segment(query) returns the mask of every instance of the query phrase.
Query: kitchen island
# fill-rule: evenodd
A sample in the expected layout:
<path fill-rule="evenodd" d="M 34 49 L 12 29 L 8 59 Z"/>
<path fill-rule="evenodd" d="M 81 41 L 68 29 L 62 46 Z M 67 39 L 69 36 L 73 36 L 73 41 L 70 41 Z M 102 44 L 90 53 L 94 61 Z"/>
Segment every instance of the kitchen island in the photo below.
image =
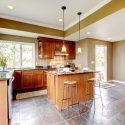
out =
<path fill-rule="evenodd" d="M 61 73 L 57 72 L 59 73 L 53 71 L 52 73 L 52 71 L 47 73 L 47 95 L 51 100 L 56 107 L 57 109 L 61 109 L 63 93 L 63 87 L 64 81 L 77 81 L 78 87 L 78 98 L 79 102 L 84 102 L 85 100 L 86 84 L 87 79 L 94 77 L 97 73 L 97 72 L 90 71 L 88 72 L 75 72 Z M 67 106 L 68 101 L 66 99 L 63 104 L 63 108 L 66 108 Z M 92 86 L 89 86 L 89 90 L 88 88 L 89 93 L 92 93 L 93 89 Z M 68 93 L 67 94 L 68 90 L 67 87 L 64 92 L 65 92 L 64 97 L 65 95 L 65 99 L 67 97 Z M 75 96 L 75 91 L 74 87 L 72 92 L 73 96 L 74 98 Z M 71 100 L 69 100 L 70 105 L 71 104 Z M 75 103 L 75 100 L 72 102 Z M 88 98 L 91 99 L 91 97 Z"/>
<path fill-rule="evenodd" d="M 12 81 L 11 83 L 12 76 L 12 72 L 6 71 L 0 71 L 0 125 L 8 125 L 8 119 L 12 118 L 11 117 L 11 97 L 12 99 L 11 95 L 12 91 L 10 90 L 12 86 Z"/>

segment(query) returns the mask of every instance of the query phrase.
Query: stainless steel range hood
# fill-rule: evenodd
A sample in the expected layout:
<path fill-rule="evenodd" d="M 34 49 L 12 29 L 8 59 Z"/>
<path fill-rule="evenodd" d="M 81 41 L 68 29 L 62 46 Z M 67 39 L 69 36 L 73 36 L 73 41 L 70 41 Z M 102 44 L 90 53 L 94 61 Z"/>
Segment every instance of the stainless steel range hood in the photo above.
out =
<path fill-rule="evenodd" d="M 66 52 L 56 51 L 54 51 L 54 55 L 62 56 L 65 55 L 70 55 Z"/>

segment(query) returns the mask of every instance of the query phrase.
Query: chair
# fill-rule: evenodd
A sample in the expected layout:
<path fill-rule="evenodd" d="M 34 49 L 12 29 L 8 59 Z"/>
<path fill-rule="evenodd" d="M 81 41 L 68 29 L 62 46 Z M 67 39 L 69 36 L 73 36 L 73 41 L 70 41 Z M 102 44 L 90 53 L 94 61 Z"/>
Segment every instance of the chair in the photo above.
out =
<path fill-rule="evenodd" d="M 68 100 L 68 109 L 69 111 L 69 106 L 72 106 L 78 104 L 79 112 L 80 113 L 79 103 L 78 98 L 78 85 L 76 81 L 64 81 L 63 92 L 62 104 L 61 109 L 62 110 L 63 105 L 63 101 L 66 100 Z M 66 99 L 64 96 L 65 87 L 68 87 L 68 96 Z M 76 92 L 75 97 L 73 97 L 72 92 L 72 91 L 75 86 L 75 90 Z M 69 100 L 72 100 L 72 104 L 69 104 Z M 76 103 L 74 104 L 73 105 L 73 100 L 76 100 Z"/>

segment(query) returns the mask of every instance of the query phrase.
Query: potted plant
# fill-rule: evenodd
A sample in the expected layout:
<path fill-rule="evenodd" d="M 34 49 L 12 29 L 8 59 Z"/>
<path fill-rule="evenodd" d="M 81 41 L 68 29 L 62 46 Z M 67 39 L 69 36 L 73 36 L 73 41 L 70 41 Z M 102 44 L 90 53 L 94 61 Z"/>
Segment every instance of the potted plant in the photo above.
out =
<path fill-rule="evenodd" d="M 5 57 L 0 57 L 0 71 L 7 71 L 7 58 Z"/>

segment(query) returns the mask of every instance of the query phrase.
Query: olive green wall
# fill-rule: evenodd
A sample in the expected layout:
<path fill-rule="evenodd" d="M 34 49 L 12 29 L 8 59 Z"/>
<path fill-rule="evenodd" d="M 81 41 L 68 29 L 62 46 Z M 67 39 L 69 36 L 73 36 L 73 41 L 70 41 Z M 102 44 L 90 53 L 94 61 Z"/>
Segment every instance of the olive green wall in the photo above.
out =
<path fill-rule="evenodd" d="M 125 40 L 121 41 L 115 42 L 113 44 L 113 79 L 116 80 L 125 82 Z"/>
<path fill-rule="evenodd" d="M 79 63 L 77 64 L 81 63 L 82 65 L 82 67 L 88 67 L 90 69 L 95 70 L 95 64 L 91 64 L 91 61 L 95 61 L 95 46 L 96 44 L 101 45 L 103 45 L 107 46 L 107 80 L 112 80 L 113 78 L 113 65 L 112 67 L 113 61 L 113 44 L 114 43 L 105 41 L 94 39 L 87 38 L 89 39 L 85 39 L 80 41 L 80 45 L 82 49 L 83 53 L 78 55 L 78 53 L 76 59 L 77 60 L 73 61 Z M 78 43 L 77 41 L 76 45 L 78 46 L 79 41 Z"/>

